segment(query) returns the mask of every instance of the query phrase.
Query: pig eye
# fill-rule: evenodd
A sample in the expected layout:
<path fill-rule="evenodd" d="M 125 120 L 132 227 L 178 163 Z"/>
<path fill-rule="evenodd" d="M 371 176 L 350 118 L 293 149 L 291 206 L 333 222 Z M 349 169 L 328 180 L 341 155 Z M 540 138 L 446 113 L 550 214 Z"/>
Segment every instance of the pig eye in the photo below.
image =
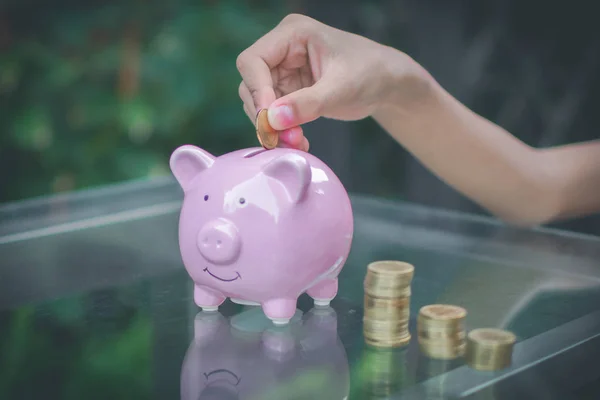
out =
<path fill-rule="evenodd" d="M 243 198 L 243 197 L 239 199 L 239 203 L 243 205 L 243 203 L 244 205 L 246 201 L 245 198 Z"/>
<path fill-rule="evenodd" d="M 210 196 L 206 195 L 204 197 L 204 201 L 207 201 L 209 197 Z"/>

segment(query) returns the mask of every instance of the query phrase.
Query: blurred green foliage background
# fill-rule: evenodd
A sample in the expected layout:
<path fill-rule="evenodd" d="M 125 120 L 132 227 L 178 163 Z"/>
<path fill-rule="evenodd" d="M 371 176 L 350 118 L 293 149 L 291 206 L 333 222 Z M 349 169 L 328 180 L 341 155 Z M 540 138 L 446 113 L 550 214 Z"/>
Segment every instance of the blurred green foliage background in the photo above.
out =
<path fill-rule="evenodd" d="M 174 148 L 185 143 L 194 143 L 218 154 L 238 147 L 256 145 L 253 127 L 244 113 L 238 95 L 239 75 L 234 62 L 238 54 L 277 23 L 285 15 L 284 2 L 231 0 L 225 1 L 108 1 L 76 2 L 60 0 L 52 2 L 12 1 L 0 13 L 0 130 L 1 202 L 126 180 L 168 173 L 168 157 Z"/>
<path fill-rule="evenodd" d="M 217 154 L 257 144 L 252 124 L 245 115 L 237 92 L 240 78 L 235 65 L 236 56 L 291 12 L 306 14 L 335 27 L 354 32 L 409 53 L 453 95 L 476 112 L 507 129 L 519 139 L 537 148 L 597 138 L 597 95 L 600 39 L 594 13 L 583 7 L 565 8 L 563 2 L 502 0 L 478 3 L 400 0 L 178 0 L 108 0 L 74 1 L 5 0 L 0 6 L 0 203 L 158 175 L 168 175 L 168 159 L 174 148 L 190 142 Z M 334 170 L 349 191 L 406 200 L 427 205 L 482 214 L 489 213 L 438 178 L 369 119 L 351 123 L 320 119 L 304 130 L 311 142 L 311 152 L 325 161 Z M 598 234 L 599 215 L 554 225 L 565 229 Z"/>
<path fill-rule="evenodd" d="M 92 294 L 80 295 L 49 301 L 42 304 L 24 306 L 11 312 L 0 312 L 0 395 L 1 399 L 31 399 L 43 397 L 50 399 L 152 399 L 152 360 L 153 332 L 152 319 L 147 310 L 124 304 L 124 299 L 129 293 L 123 289 L 119 291 L 98 291 Z"/>

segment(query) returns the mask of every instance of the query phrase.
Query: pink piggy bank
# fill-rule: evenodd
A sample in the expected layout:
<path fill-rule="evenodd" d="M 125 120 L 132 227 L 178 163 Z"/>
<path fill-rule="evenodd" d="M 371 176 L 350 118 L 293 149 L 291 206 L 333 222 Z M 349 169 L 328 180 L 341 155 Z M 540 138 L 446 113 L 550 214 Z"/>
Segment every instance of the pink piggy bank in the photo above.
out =
<path fill-rule="evenodd" d="M 277 324 L 286 324 L 295 313 L 298 297 L 305 292 L 314 299 L 316 305 L 327 305 L 336 296 L 338 288 L 337 278 L 347 259 L 353 238 L 353 217 L 351 205 L 347 192 L 337 177 L 325 163 L 308 153 L 292 149 L 279 148 L 271 150 L 253 148 L 236 151 L 217 157 L 195 146 L 185 145 L 175 150 L 170 159 L 170 168 L 184 191 L 184 198 L 179 221 L 179 242 L 183 263 L 195 284 L 194 302 L 205 311 L 215 311 L 228 296 L 235 303 L 249 305 L 261 305 L 265 315 Z"/>

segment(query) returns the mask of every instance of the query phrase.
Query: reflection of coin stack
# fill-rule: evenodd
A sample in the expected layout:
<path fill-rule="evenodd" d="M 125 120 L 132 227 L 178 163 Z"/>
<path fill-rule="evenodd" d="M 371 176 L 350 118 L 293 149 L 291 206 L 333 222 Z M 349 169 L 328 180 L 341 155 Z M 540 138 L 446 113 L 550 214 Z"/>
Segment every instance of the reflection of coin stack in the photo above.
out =
<path fill-rule="evenodd" d="M 513 333 L 498 329 L 483 328 L 471 330 L 467 338 L 466 362 L 469 366 L 475 369 L 480 370 L 490 371 L 503 369 L 511 365 L 512 357 L 512 352 L 516 337 Z"/>
<path fill-rule="evenodd" d="M 364 284 L 365 295 L 364 306 L 363 329 L 365 341 L 368 345 L 387 348 L 404 346 L 409 343 L 411 337 L 408 328 L 408 324 L 410 313 L 410 299 L 411 293 L 410 286 L 413 278 L 414 268 L 411 264 L 397 261 L 377 261 L 368 265 L 368 269 Z"/>
<path fill-rule="evenodd" d="M 406 349 L 367 349 L 362 359 L 362 366 L 360 376 L 364 380 L 362 383 L 362 394 L 360 398 L 365 400 L 386 399 L 398 391 L 405 383 L 404 381 L 407 373 L 406 356 Z"/>
<path fill-rule="evenodd" d="M 423 389 L 426 399 L 430 400 L 445 399 L 448 397 L 447 388 L 453 384 L 445 374 L 462 364 L 462 360 L 458 359 L 450 360 L 439 360 L 420 355 L 417 361 L 416 377 L 419 382 L 427 381 L 432 378 L 438 378 L 430 382 L 426 382 L 423 386 Z"/>
<path fill-rule="evenodd" d="M 425 356 L 436 359 L 443 359 L 448 360 L 457 358 L 463 356 L 465 351 L 465 334 L 464 321 L 467 313 L 465 309 L 457 306 L 437 304 L 422 307 L 419 313 L 417 324 L 418 337 L 420 350 Z"/>

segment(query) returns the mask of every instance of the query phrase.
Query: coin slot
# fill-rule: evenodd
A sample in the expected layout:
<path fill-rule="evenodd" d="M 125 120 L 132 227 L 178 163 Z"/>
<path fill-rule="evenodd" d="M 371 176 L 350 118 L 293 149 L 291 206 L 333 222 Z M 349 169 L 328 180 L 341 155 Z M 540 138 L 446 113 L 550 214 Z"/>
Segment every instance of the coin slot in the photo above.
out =
<path fill-rule="evenodd" d="M 245 155 L 244 154 L 244 158 L 250 158 L 260 154 L 268 150 L 264 149 L 257 149 L 250 152 Z"/>

